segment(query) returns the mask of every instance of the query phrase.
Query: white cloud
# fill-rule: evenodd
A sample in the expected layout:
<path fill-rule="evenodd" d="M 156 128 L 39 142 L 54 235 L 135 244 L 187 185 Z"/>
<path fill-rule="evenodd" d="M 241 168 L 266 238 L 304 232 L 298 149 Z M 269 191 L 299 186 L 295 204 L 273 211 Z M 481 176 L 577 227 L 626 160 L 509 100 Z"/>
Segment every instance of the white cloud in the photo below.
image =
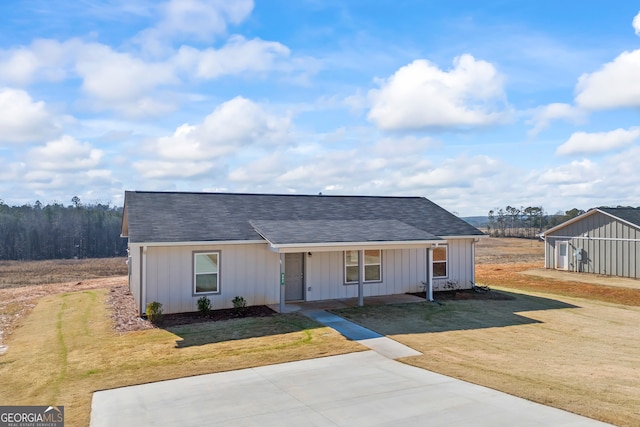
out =
<path fill-rule="evenodd" d="M 216 168 L 216 163 L 209 161 L 186 161 L 178 160 L 174 161 L 160 160 L 142 160 L 133 163 L 133 167 L 141 174 L 143 178 L 150 179 L 185 179 L 201 177 L 212 172 Z"/>
<path fill-rule="evenodd" d="M 236 0 L 232 1 L 220 0 L 171 0 L 160 6 L 161 17 L 157 25 L 142 31 L 135 39 L 141 44 L 146 51 L 157 54 L 165 52 L 170 41 L 175 38 L 182 39 L 186 38 L 201 41 L 211 41 L 214 37 L 226 33 L 228 24 L 239 24 L 247 18 L 253 9 L 253 0 Z"/>
<path fill-rule="evenodd" d="M 493 65 L 485 61 L 477 60 L 471 55 L 466 54 L 454 59 L 452 69 L 445 72 L 427 60 L 417 60 L 401 68 L 392 76 L 380 83 L 380 89 L 371 90 L 368 95 L 372 106 L 367 118 L 383 130 L 421 129 L 445 127 L 462 127 L 488 125 L 504 119 L 504 113 L 498 109 L 504 102 L 502 78 Z"/>
<path fill-rule="evenodd" d="M 554 120 L 564 119 L 576 123 L 581 122 L 584 118 L 584 112 L 569 104 L 561 103 L 554 103 L 537 108 L 532 112 L 532 118 L 526 123 L 535 125 L 529 132 L 530 135 L 535 135 L 548 128 L 549 124 Z"/>
<path fill-rule="evenodd" d="M 184 124 L 178 127 L 172 135 L 159 138 L 153 142 L 151 149 L 161 159 L 139 161 L 135 163 L 136 168 L 146 177 L 162 177 L 176 176 L 176 168 L 170 166 L 171 162 L 185 163 L 192 162 L 189 167 L 191 171 L 179 172 L 180 176 L 198 175 L 214 167 L 218 163 L 210 161 L 255 147 L 269 148 L 288 141 L 291 124 L 289 117 L 280 117 L 266 112 L 260 105 L 241 97 L 236 97 L 220 105 L 198 125 Z"/>
<path fill-rule="evenodd" d="M 632 22 L 633 27 L 636 35 L 640 36 L 640 11 L 634 18 Z"/>
<path fill-rule="evenodd" d="M 255 184 L 264 183 L 272 181 L 278 176 L 286 171 L 286 164 L 287 154 L 276 151 L 247 164 L 244 164 L 230 171 L 229 175 L 229 179 L 235 182 L 250 183 Z"/>
<path fill-rule="evenodd" d="M 442 162 L 436 167 L 427 168 L 426 170 L 417 172 L 399 182 L 399 185 L 414 188 L 446 188 L 450 189 L 456 187 L 471 187 L 475 180 L 495 174 L 500 162 L 487 156 L 476 156 L 472 159 L 462 155 L 461 157 L 446 160 Z"/>
<path fill-rule="evenodd" d="M 556 149 L 556 154 L 561 155 L 567 155 L 597 153 L 612 150 L 627 146 L 631 144 L 640 137 L 640 128 L 636 127 L 626 130 L 621 128 L 607 132 L 598 132 L 594 133 L 580 132 L 573 133 L 567 141 Z"/>
<path fill-rule="evenodd" d="M 227 22 L 234 24 L 239 24 L 247 18 L 253 9 L 253 0 L 237 0 L 233 1 L 219 0 L 170 0 L 164 7 L 165 11 L 164 16 L 158 27 L 170 33 L 190 34 L 207 41 L 213 34 L 223 34 L 226 30 Z"/>
<path fill-rule="evenodd" d="M 122 109 L 130 115 L 141 115 L 157 113 L 164 113 L 172 109 L 156 98 L 151 98 L 147 95 L 162 86 L 179 83 L 170 64 L 161 62 L 157 63 L 146 62 L 127 53 L 122 53 L 114 51 L 108 46 L 97 44 L 90 44 L 83 47 L 76 64 L 76 70 L 83 79 L 82 90 L 95 101 L 95 107 L 99 109 L 109 108 Z"/>
<path fill-rule="evenodd" d="M 419 155 L 428 149 L 433 148 L 439 148 L 443 145 L 441 143 L 429 137 L 418 137 L 411 135 L 406 137 L 396 138 L 389 137 L 378 140 L 373 147 L 372 151 L 377 155 L 382 156 L 403 156 Z"/>
<path fill-rule="evenodd" d="M 570 185 L 583 184 L 597 180 L 602 171 L 599 170 L 599 165 L 589 159 L 585 159 L 578 161 L 573 161 L 569 164 L 563 165 L 549 169 L 541 173 L 538 180 L 539 183 L 553 185 Z"/>
<path fill-rule="evenodd" d="M 29 151 L 28 156 L 28 162 L 29 166 L 36 170 L 59 171 L 85 170 L 95 168 L 99 165 L 104 154 L 102 150 L 96 149 L 86 142 L 81 142 L 68 135 L 64 135 L 60 138 L 53 141 L 47 142 L 45 146 L 37 147 Z"/>
<path fill-rule="evenodd" d="M 631 107 L 640 107 L 640 61 L 640 49 L 629 52 L 624 52 L 617 57 L 613 61 L 606 64 L 599 70 L 592 73 L 585 73 L 579 78 L 576 88 L 575 102 L 580 107 L 591 110 L 609 109 Z"/>
<path fill-rule="evenodd" d="M 231 36 L 223 48 L 217 49 L 210 48 L 205 50 L 200 50 L 187 46 L 182 46 L 173 60 L 183 70 L 200 78 L 211 79 L 226 75 L 235 75 L 248 71 L 261 72 L 273 69 L 278 59 L 289 57 L 290 49 L 280 43 L 266 41 L 259 39 L 246 40 L 243 36 Z"/>
<path fill-rule="evenodd" d="M 34 102 L 26 91 L 15 89 L 5 88 L 0 90 L 0 142 L 28 142 L 41 141 L 57 134 L 59 130 L 51 115 L 47 110 L 44 102 L 40 101 Z"/>
<path fill-rule="evenodd" d="M 68 75 L 68 68 L 72 61 L 74 53 L 81 44 L 80 40 L 72 39 L 62 43 L 56 40 L 48 39 L 36 39 L 28 46 L 23 46 L 3 51 L 0 51 L 0 81 L 15 85 L 23 86 L 40 80 L 44 81 L 55 82 L 62 80 Z"/>

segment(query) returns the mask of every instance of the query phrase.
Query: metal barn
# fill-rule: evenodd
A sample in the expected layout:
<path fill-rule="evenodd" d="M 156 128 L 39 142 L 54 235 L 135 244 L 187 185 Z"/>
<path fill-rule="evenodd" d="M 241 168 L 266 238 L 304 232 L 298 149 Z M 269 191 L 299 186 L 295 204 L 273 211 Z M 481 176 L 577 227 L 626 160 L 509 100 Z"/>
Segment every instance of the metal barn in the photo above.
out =
<path fill-rule="evenodd" d="M 545 242 L 545 268 L 640 279 L 640 208 L 596 208 L 546 231 L 541 236 Z"/>

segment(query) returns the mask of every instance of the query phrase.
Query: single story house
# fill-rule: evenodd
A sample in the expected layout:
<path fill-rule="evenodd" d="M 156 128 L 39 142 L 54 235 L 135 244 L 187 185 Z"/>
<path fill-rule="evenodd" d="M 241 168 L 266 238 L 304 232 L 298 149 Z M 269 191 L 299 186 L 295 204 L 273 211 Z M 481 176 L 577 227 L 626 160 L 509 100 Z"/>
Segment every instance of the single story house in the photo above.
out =
<path fill-rule="evenodd" d="M 608 208 L 602 207 L 592 209 L 585 213 L 548 230 L 541 234 L 544 241 L 545 253 L 545 268 L 633 278 L 640 278 L 640 208 Z"/>
<path fill-rule="evenodd" d="M 148 302 L 161 302 L 165 313 L 196 312 L 198 298 L 205 296 L 211 300 L 212 309 L 230 308 L 235 295 L 244 297 L 249 305 L 279 305 L 281 311 L 287 301 L 306 301 L 358 297 L 361 305 L 364 297 L 412 292 L 426 289 L 431 300 L 434 290 L 472 288 L 474 281 L 474 245 L 484 233 L 424 197 L 393 197 L 157 192 L 126 191 L 122 224 L 122 236 L 128 238 L 129 287 L 142 315 Z"/>

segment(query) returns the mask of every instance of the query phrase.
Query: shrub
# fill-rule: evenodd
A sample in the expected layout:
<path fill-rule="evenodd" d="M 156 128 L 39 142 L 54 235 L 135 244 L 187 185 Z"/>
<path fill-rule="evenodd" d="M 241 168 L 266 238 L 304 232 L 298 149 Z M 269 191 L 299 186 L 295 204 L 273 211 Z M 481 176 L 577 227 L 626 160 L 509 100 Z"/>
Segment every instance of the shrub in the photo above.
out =
<path fill-rule="evenodd" d="M 154 324 L 160 324 L 162 320 L 163 314 L 162 303 L 156 301 L 148 303 L 146 309 L 146 313 L 148 320 Z"/>
<path fill-rule="evenodd" d="M 248 311 L 247 307 L 247 303 L 245 299 L 241 296 L 236 296 L 232 301 L 234 307 L 233 308 L 235 315 L 239 317 L 243 317 L 247 315 Z"/>
<path fill-rule="evenodd" d="M 211 310 L 211 302 L 209 298 L 205 296 L 201 296 L 197 301 L 198 311 L 204 316 L 210 315 L 209 314 Z"/>

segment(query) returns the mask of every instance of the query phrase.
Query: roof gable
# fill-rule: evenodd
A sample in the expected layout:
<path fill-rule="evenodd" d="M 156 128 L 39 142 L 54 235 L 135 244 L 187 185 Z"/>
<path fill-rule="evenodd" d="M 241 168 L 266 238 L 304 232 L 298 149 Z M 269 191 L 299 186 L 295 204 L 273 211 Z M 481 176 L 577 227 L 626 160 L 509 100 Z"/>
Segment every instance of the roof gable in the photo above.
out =
<path fill-rule="evenodd" d="M 547 236 L 567 226 L 597 213 L 603 214 L 629 224 L 634 227 L 640 229 L 640 208 L 607 208 L 603 207 L 601 208 L 594 208 L 581 215 L 568 220 L 542 233 L 542 236 Z"/>
<path fill-rule="evenodd" d="M 608 214 L 624 221 L 637 228 L 640 228 L 640 208 L 609 208 L 603 207 L 597 209 Z"/>
<path fill-rule="evenodd" d="M 156 192 L 138 192 L 126 191 L 125 199 L 126 224 L 123 224 L 123 235 L 126 226 L 127 236 L 132 243 L 227 241 L 263 241 L 262 235 L 255 228 L 268 228 L 269 222 L 279 221 L 279 230 L 266 230 L 275 239 L 297 239 L 310 236 L 322 228 L 321 222 L 338 226 L 341 230 L 352 229 L 366 230 L 368 225 L 373 236 L 388 238 L 409 237 L 412 228 L 422 241 L 427 236 L 479 236 L 484 234 L 474 227 L 425 198 L 417 197 L 332 196 L 318 195 L 281 195 L 259 194 Z M 323 237 L 331 238 L 332 231 L 325 229 Z M 295 221 L 301 228 L 295 230 Z M 352 221 L 348 225 L 339 221 Z M 386 223 L 374 221 L 397 221 Z M 386 234 L 381 234 L 386 226 Z"/>

